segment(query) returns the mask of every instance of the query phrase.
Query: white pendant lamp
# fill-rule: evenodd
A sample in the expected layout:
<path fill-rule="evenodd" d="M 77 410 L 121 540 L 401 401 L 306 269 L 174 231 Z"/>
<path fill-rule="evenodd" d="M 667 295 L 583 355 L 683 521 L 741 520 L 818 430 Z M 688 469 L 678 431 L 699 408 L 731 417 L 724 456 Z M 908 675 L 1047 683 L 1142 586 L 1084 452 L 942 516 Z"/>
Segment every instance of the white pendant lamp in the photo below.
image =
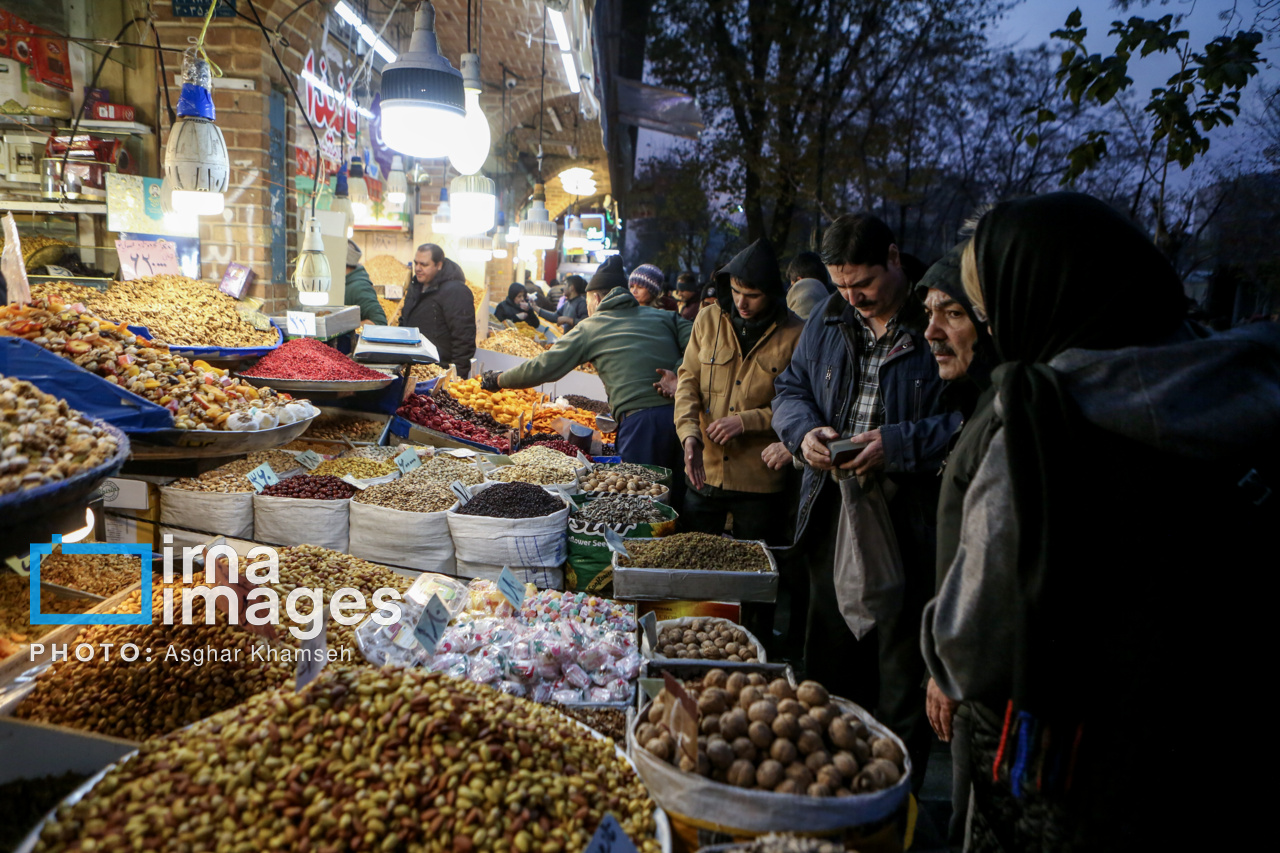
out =
<path fill-rule="evenodd" d="M 590 196 L 595 195 L 597 188 L 593 178 L 592 170 L 581 167 L 573 167 L 562 171 L 559 175 L 562 185 L 566 193 L 577 196 Z"/>
<path fill-rule="evenodd" d="M 558 237 L 558 230 L 556 224 L 550 221 L 545 204 L 545 186 L 539 182 L 535 187 L 532 204 L 528 214 L 520 226 L 520 241 L 522 249 L 537 250 L 546 250 L 555 248 Z"/>
<path fill-rule="evenodd" d="M 394 205 L 401 205 L 406 201 L 408 190 L 408 182 L 403 166 L 403 161 L 401 155 L 394 155 L 385 186 L 385 198 L 388 203 Z"/>
<path fill-rule="evenodd" d="M 492 248 L 490 238 L 482 234 L 462 237 L 459 241 L 459 250 L 461 257 L 465 260 L 488 262 L 492 256 Z"/>
<path fill-rule="evenodd" d="M 447 234 L 453 232 L 453 227 L 449 197 L 449 192 L 447 188 L 442 188 L 440 192 L 440 203 L 432 218 L 432 229 L 435 234 Z"/>
<path fill-rule="evenodd" d="M 451 202 L 454 233 L 467 235 L 486 232 L 494 227 L 495 221 L 496 189 L 494 182 L 482 175 L 462 175 L 451 182 L 449 196 Z"/>
<path fill-rule="evenodd" d="M 583 227 L 579 216 L 569 216 L 566 221 L 566 225 L 563 237 L 563 247 L 566 253 L 580 254 L 586 250 L 588 239 L 586 231 Z"/>
<path fill-rule="evenodd" d="M 348 177 L 348 195 L 355 217 L 361 219 L 367 218 L 369 214 L 370 200 L 367 184 L 364 177 L 364 163 L 359 157 L 353 157 L 350 162 Z"/>
<path fill-rule="evenodd" d="M 506 240 L 509 246 L 517 246 L 520 242 L 520 225 L 518 223 L 512 225 L 507 229 Z"/>
<path fill-rule="evenodd" d="M 193 48 L 184 53 L 182 91 L 178 104 L 178 118 L 173 124 L 164 152 L 161 200 L 163 212 L 200 216 L 219 215 L 224 210 L 224 196 L 229 180 L 229 158 L 223 134 L 214 122 L 215 113 L 211 92 L 211 72 L 208 64 Z"/>
<path fill-rule="evenodd" d="M 492 256 L 496 259 L 503 259 L 507 257 L 508 252 L 507 245 L 505 217 L 505 212 L 499 211 L 497 215 L 496 227 L 494 229 L 491 245 Z"/>
<path fill-rule="evenodd" d="M 328 294 L 331 284 L 331 272 L 329 263 L 324 251 L 323 241 L 318 220 L 311 216 L 308 220 L 301 251 L 296 262 L 293 280 L 300 304 L 311 306 L 325 305 L 328 301 Z"/>
<path fill-rule="evenodd" d="M 348 240 L 354 236 L 354 224 L 355 218 L 353 205 L 349 196 L 349 187 L 346 167 L 340 167 L 336 180 L 334 196 L 329 206 L 329 211 L 342 213 L 344 217 L 344 232 Z"/>
<path fill-rule="evenodd" d="M 381 83 L 381 107 L 382 139 L 387 146 L 404 154 L 428 159 L 446 157 L 459 132 L 466 111 L 461 74 L 440 54 L 435 29 L 435 10 L 430 2 L 422 2 L 415 13 L 414 28 L 409 49 L 383 69 Z"/>
<path fill-rule="evenodd" d="M 460 130 L 454 139 L 449 154 L 450 161 L 454 168 L 463 175 L 471 175 L 479 172 L 487 159 L 491 148 L 491 128 L 479 102 L 482 86 L 480 78 L 480 58 L 478 54 L 464 53 L 461 57 L 461 64 L 465 105 L 465 115 Z"/>

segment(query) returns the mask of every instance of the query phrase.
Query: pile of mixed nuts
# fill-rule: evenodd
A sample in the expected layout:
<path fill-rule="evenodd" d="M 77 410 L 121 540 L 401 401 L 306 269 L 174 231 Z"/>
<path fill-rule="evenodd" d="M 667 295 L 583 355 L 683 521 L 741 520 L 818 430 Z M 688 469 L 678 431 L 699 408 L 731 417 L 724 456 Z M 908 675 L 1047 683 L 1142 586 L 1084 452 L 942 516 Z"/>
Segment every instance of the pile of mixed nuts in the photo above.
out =
<path fill-rule="evenodd" d="M 102 465 L 117 453 L 118 443 L 114 436 L 81 413 L 69 407 L 66 401 L 45 393 L 28 382 L 0 375 L 0 459 L 0 494 L 6 494 L 64 480 Z"/>

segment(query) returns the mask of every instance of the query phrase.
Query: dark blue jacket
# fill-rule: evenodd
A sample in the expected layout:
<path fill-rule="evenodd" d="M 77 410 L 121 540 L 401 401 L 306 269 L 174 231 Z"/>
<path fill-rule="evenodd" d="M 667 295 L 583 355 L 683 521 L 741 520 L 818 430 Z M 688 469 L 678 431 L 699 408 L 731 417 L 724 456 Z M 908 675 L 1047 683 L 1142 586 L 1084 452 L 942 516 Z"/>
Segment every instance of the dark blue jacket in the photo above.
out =
<path fill-rule="evenodd" d="M 909 334 L 887 356 L 878 374 L 885 417 L 881 429 L 888 478 L 898 488 L 893 503 L 906 502 L 894 515 L 910 519 L 911 530 L 898 530 L 899 539 L 910 533 L 920 544 L 934 539 L 938 471 L 947 453 L 948 442 L 962 420 L 958 413 L 946 413 L 939 399 L 946 382 L 939 377 L 936 362 L 923 335 L 926 323 L 923 305 L 912 295 L 899 316 Z M 772 427 L 794 456 L 802 458 L 800 447 L 807 432 L 826 425 L 840 430 L 846 422 L 858 366 L 851 307 L 837 292 L 818 305 L 810 315 L 788 368 L 776 379 Z M 824 484 L 832 483 L 828 473 L 805 466 L 795 538 L 798 543 L 807 524 L 809 513 Z"/>

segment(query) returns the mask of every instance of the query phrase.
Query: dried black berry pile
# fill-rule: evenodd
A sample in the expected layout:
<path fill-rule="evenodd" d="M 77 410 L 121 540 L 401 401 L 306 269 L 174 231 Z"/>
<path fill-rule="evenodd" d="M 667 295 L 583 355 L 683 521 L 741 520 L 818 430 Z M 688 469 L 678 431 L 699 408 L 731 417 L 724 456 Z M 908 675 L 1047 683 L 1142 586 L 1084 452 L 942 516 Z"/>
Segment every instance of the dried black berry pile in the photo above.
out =
<path fill-rule="evenodd" d="M 355 494 L 356 488 L 332 475 L 299 475 L 281 480 L 277 483 L 263 489 L 261 494 L 265 496 L 301 498 L 324 500 L 338 500 L 350 498 Z"/>
<path fill-rule="evenodd" d="M 479 493 L 457 510 L 458 514 L 503 518 L 532 518 L 550 515 L 564 508 L 564 503 L 540 487 L 527 483 L 497 483 Z"/>
<path fill-rule="evenodd" d="M 577 408 L 599 414 L 606 414 L 611 411 L 609 403 L 595 400 L 581 395 L 570 394 L 564 396 L 565 401 Z"/>

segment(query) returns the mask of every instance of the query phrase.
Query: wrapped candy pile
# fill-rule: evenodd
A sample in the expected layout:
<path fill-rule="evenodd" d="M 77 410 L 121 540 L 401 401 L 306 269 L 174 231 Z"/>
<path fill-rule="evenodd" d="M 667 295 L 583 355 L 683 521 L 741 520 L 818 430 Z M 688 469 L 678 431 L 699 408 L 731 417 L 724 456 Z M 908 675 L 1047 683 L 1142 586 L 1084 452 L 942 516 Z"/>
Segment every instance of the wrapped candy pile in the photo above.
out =
<path fill-rule="evenodd" d="M 626 703 L 632 699 L 641 661 L 635 634 L 637 625 L 633 607 L 587 594 L 529 590 L 521 608 L 516 612 L 491 581 L 473 580 L 468 588 L 465 603 L 459 608 L 458 599 L 442 600 L 455 618 L 443 634 L 433 656 L 413 639 L 413 628 L 426 602 L 411 589 L 403 605 L 405 611 L 399 623 L 383 627 L 368 619 L 357 631 L 357 639 L 366 658 L 375 665 L 393 664 L 422 666 L 458 678 L 463 678 L 542 703 L 579 704 Z M 435 592 L 458 582 L 431 575 Z"/>

